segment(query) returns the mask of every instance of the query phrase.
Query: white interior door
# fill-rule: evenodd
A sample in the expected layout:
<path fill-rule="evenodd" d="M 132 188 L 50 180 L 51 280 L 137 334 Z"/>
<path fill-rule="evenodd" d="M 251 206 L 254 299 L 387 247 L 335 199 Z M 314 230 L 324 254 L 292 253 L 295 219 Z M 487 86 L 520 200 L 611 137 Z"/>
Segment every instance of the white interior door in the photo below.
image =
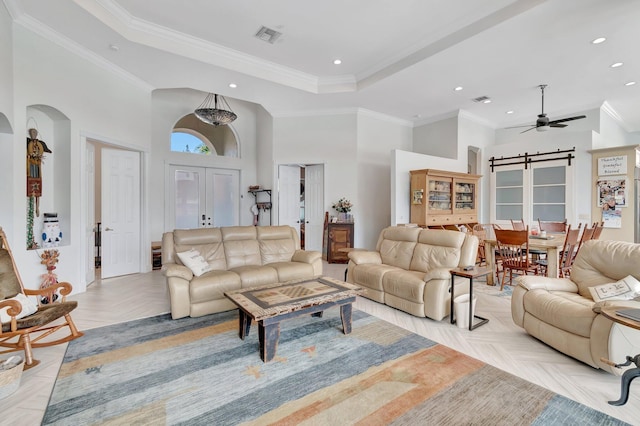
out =
<path fill-rule="evenodd" d="M 95 258 L 96 254 L 95 241 L 95 146 L 91 143 L 86 143 L 85 159 L 86 167 L 86 174 L 85 178 L 87 207 L 85 238 L 85 250 L 86 254 L 85 277 L 86 283 L 89 284 L 95 281 Z"/>
<path fill-rule="evenodd" d="M 138 152 L 113 149 L 102 149 L 102 268 L 102 279 L 106 278 L 140 272 L 141 268 L 140 245 L 141 247 L 140 222 L 140 156 Z"/>
<path fill-rule="evenodd" d="M 324 220 L 324 165 L 320 164 L 318 165 L 307 165 L 305 168 L 305 250 L 322 251 L 322 244 Z"/>
<path fill-rule="evenodd" d="M 288 225 L 296 229 L 299 236 L 300 232 L 300 167 L 289 165 L 279 165 L 278 176 L 278 221 L 279 225 Z"/>

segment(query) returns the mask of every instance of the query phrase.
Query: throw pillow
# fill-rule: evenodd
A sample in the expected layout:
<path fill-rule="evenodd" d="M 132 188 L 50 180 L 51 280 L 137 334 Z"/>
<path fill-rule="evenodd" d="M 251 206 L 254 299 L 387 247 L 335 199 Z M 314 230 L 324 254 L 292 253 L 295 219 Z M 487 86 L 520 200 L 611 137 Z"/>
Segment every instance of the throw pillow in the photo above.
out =
<path fill-rule="evenodd" d="M 589 290 L 594 301 L 598 302 L 610 300 L 630 300 L 640 296 L 640 281 L 630 275 L 615 283 L 611 283 L 590 287 Z"/>
<path fill-rule="evenodd" d="M 212 270 L 212 268 L 209 264 L 201 255 L 197 250 L 191 249 L 188 251 L 177 254 L 181 261 L 186 266 L 192 271 L 194 275 L 198 277 L 207 272 Z"/>
<path fill-rule="evenodd" d="M 36 312 L 38 308 L 36 303 L 31 299 L 22 293 L 19 293 L 15 296 L 4 300 L 15 300 L 19 302 L 22 306 L 22 310 L 15 318 L 18 319 L 28 316 Z M 7 312 L 9 308 L 5 307 L 0 310 L 0 323 L 9 323 L 11 320 L 11 316 Z"/>

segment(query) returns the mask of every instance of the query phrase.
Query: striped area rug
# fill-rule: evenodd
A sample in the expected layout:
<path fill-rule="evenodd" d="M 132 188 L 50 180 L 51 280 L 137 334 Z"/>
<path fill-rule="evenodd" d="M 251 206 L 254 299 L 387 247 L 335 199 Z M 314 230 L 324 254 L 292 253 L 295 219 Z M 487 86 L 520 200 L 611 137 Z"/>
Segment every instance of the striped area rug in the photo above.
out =
<path fill-rule="evenodd" d="M 329 309 L 322 318 L 305 317 L 282 322 L 279 348 L 274 361 L 265 364 L 259 359 L 257 328 L 254 324 L 245 342 L 238 338 L 237 311 L 175 321 L 164 315 L 86 331 L 84 337 L 70 342 L 43 420 L 45 425 L 129 425 L 133 424 L 206 425 L 298 425 L 384 425 L 388 424 L 409 425 L 526 425 L 531 424 L 612 425 L 625 424 L 611 417 L 372 316 L 353 310 L 353 333 L 343 335 L 338 309 Z"/>

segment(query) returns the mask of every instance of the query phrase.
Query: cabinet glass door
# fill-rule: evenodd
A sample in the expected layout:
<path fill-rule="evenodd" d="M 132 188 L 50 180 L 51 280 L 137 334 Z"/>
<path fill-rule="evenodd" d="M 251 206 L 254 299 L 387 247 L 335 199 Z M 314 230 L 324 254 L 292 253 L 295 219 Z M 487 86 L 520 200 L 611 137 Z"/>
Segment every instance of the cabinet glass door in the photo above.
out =
<path fill-rule="evenodd" d="M 429 201 L 429 209 L 431 213 L 448 213 L 452 211 L 451 194 L 451 186 L 452 182 L 451 180 L 447 180 L 435 178 L 430 178 L 428 187 L 429 187 L 428 197 Z"/>
<path fill-rule="evenodd" d="M 475 183 L 465 182 L 461 182 L 459 181 L 455 183 L 455 209 L 464 212 L 468 212 L 476 210 L 475 201 L 475 195 L 476 187 Z"/>

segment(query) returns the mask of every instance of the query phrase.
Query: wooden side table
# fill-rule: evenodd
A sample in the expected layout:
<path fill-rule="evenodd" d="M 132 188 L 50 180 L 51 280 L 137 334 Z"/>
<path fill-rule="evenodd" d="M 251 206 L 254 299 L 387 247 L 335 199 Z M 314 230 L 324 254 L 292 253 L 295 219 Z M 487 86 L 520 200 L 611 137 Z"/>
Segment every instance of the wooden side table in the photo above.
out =
<path fill-rule="evenodd" d="M 454 306 L 454 292 L 455 278 L 456 276 L 468 278 L 470 286 L 469 293 L 469 299 L 470 297 L 469 306 L 470 311 L 469 320 L 469 329 L 470 331 L 489 322 L 489 319 L 474 315 L 470 315 L 473 311 L 473 279 L 486 276 L 492 273 L 492 269 L 487 267 L 482 267 L 474 266 L 473 269 L 468 270 L 458 267 L 450 270 L 451 275 L 450 302 L 451 303 L 450 310 L 450 320 L 451 324 L 455 323 L 453 314 Z M 475 324 L 472 323 L 474 318 L 481 320 Z"/>
<path fill-rule="evenodd" d="M 608 401 L 609 405 L 620 406 L 625 404 L 628 400 L 630 385 L 631 381 L 637 377 L 640 377 L 640 354 L 638 354 L 633 357 L 629 356 L 626 357 L 626 363 L 618 364 L 606 359 L 600 359 L 604 362 L 614 367 L 619 368 L 624 366 L 628 366 L 634 363 L 637 367 L 626 370 L 621 377 L 621 397 L 615 401 Z M 640 330 L 640 321 L 638 321 L 618 315 L 616 311 L 631 308 L 617 307 L 606 307 L 601 310 L 601 314 L 607 318 L 619 324 L 639 330 Z"/>

